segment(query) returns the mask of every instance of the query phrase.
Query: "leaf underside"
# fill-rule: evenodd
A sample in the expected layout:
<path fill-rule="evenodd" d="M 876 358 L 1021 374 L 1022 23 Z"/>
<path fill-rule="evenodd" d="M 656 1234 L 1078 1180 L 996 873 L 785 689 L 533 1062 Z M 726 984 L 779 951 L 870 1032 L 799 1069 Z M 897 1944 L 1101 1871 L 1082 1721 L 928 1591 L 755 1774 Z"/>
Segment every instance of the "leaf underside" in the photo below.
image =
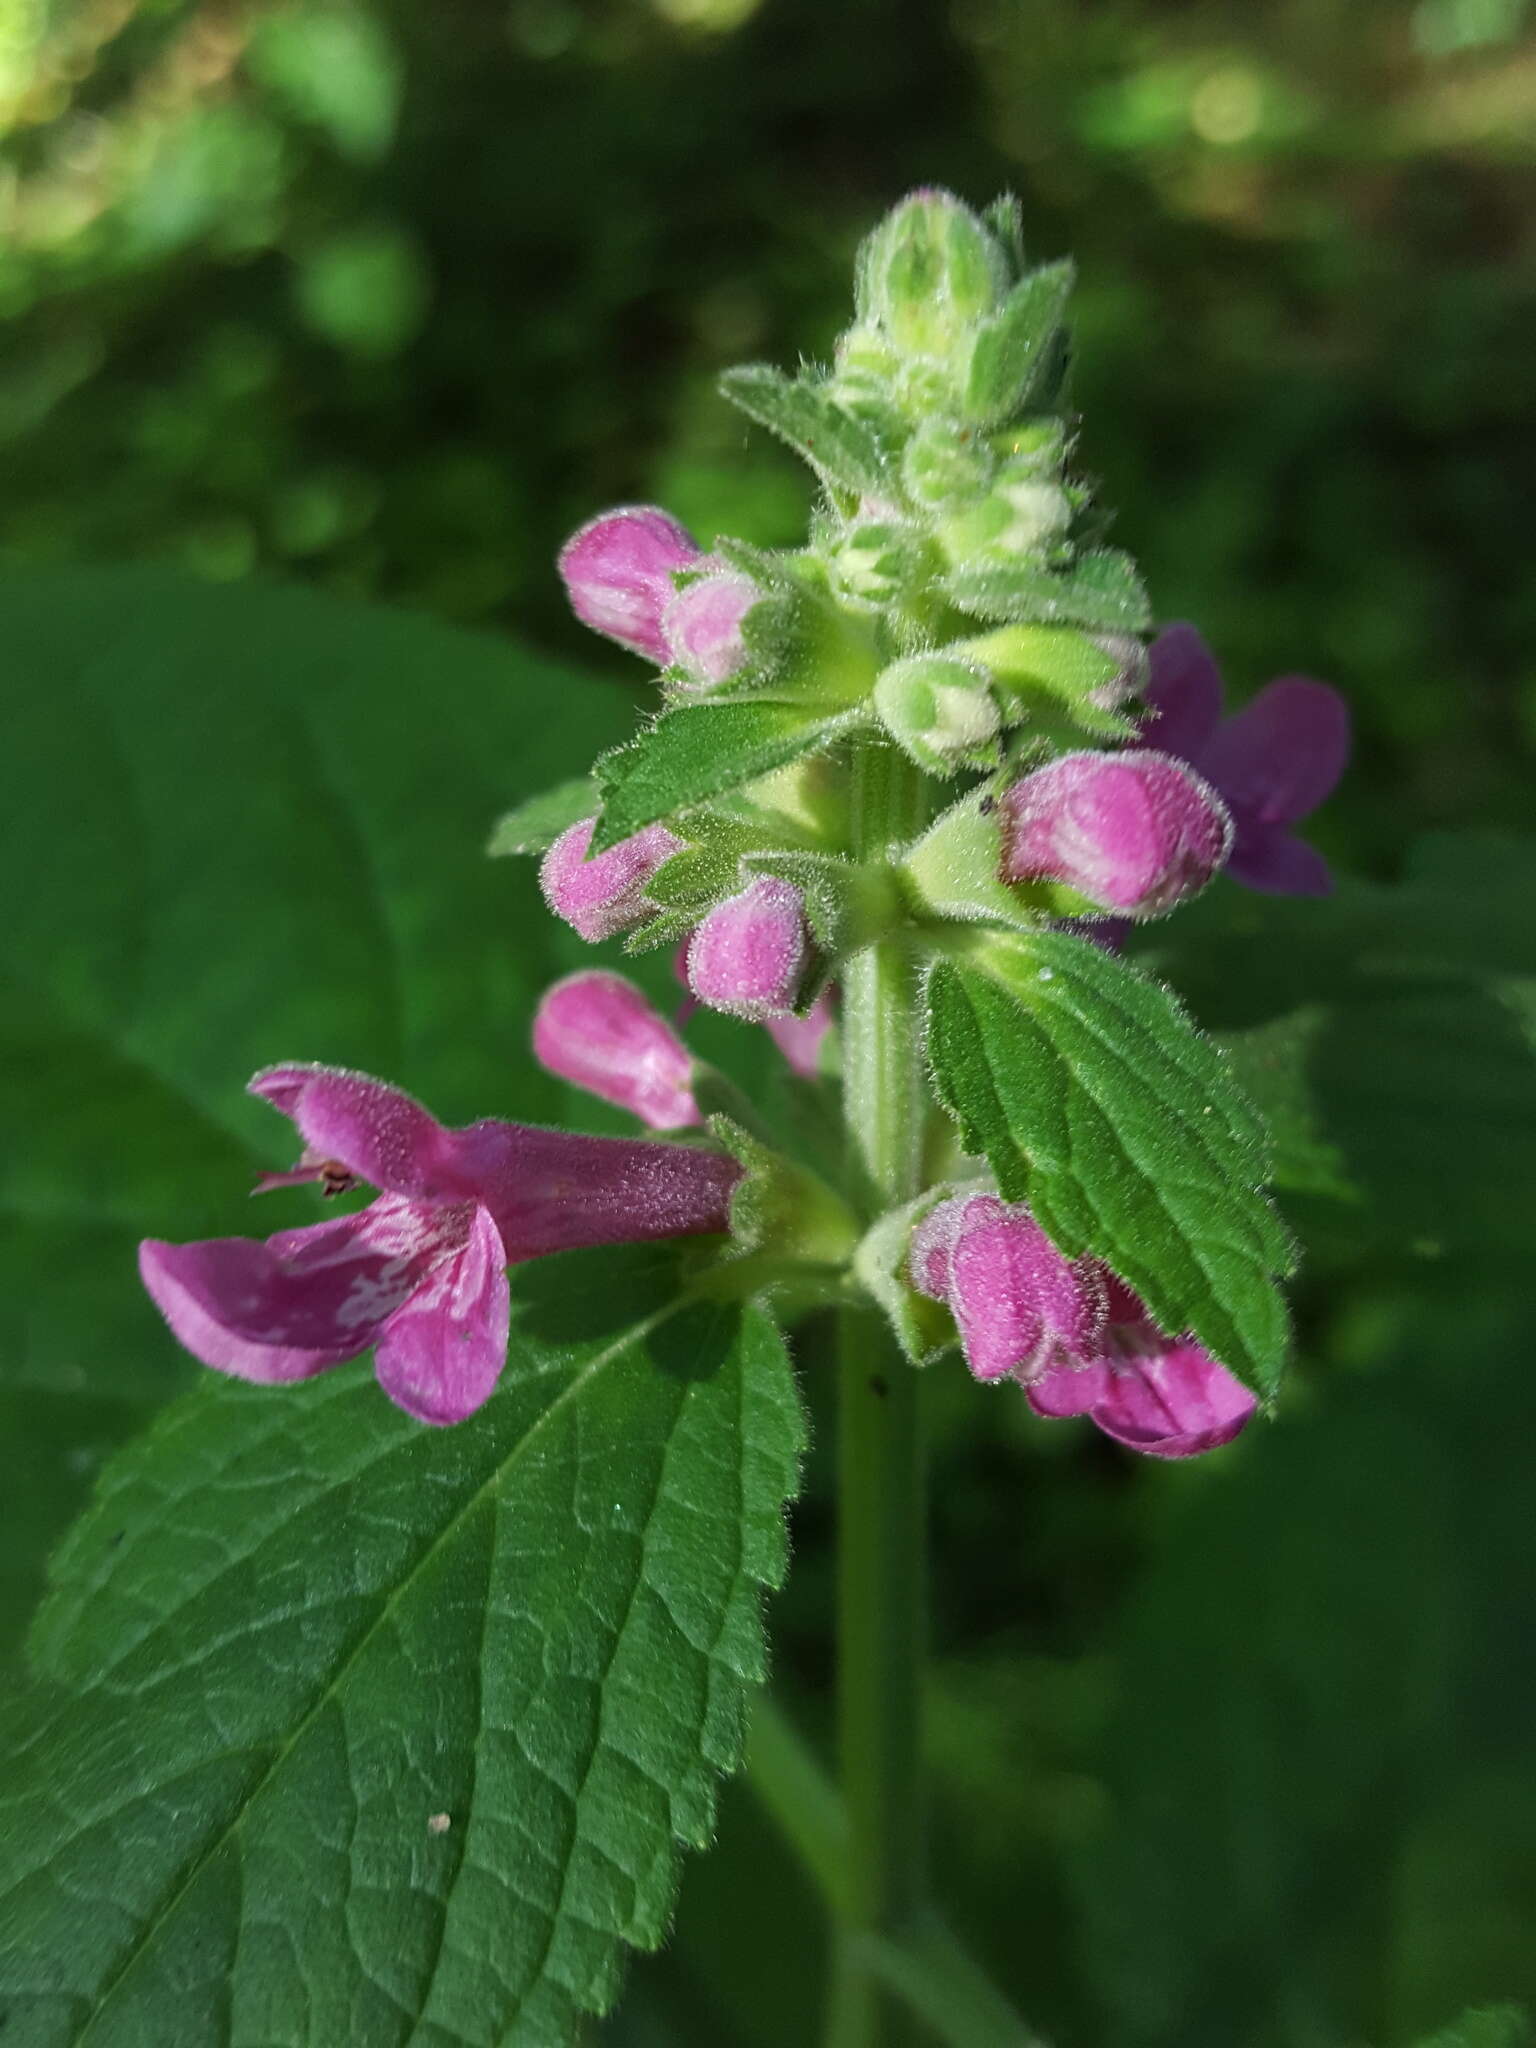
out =
<path fill-rule="evenodd" d="M 1197 1034 L 1171 996 L 1158 985 L 1085 941 L 1043 932 L 990 939 L 963 964 L 942 963 L 931 978 L 929 1044 L 939 1094 L 958 1120 L 967 1149 L 986 1153 L 1006 1199 L 1028 1201 L 1053 1239 L 1071 1256 L 1095 1253 L 1135 1288 L 1167 1334 L 1191 1332 L 1245 1380 L 1265 1394 L 1277 1384 L 1288 1340 L 1285 1308 L 1271 1276 L 1290 1269 L 1290 1240 L 1261 1191 L 1269 1173 L 1264 1123 L 1237 1088 L 1217 1051 Z"/>
<path fill-rule="evenodd" d="M 168 1411 L 154 1432 L 109 1467 L 94 1505 L 64 1548 L 33 1641 L 45 1685 L 14 1717 L 11 1781 L 0 1807 L 0 2001 L 10 2040 L 174 2048 L 292 2048 L 321 2042 L 560 2045 L 616 1995 L 624 1944 L 654 1948 L 666 1930 L 682 1845 L 703 1846 L 712 1831 L 716 1777 L 739 1761 L 746 1690 L 764 1675 L 760 1596 L 784 1571 L 783 1503 L 793 1488 L 803 1428 L 781 1341 L 761 1311 L 683 1304 L 666 1251 L 566 1255 L 515 1274 L 516 1322 L 505 1385 L 469 1424 L 434 1432 L 394 1411 L 359 1367 L 280 1393 L 211 1382 Z"/>

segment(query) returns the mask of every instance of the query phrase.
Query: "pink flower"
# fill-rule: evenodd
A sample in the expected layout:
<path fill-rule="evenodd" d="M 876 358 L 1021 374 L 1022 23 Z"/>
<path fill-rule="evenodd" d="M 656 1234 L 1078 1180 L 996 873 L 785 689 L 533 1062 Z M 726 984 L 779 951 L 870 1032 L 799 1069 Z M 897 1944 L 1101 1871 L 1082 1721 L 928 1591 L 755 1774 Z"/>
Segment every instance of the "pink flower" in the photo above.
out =
<path fill-rule="evenodd" d="M 1205 885 L 1227 857 L 1233 827 L 1217 794 L 1185 765 L 1162 753 L 1136 750 L 1118 754 L 1083 752 L 1062 755 L 1015 783 L 1001 798 L 1004 880 L 1013 883 L 1044 879 L 1064 882 L 1103 907 L 1141 917 L 1161 914 Z"/>
<path fill-rule="evenodd" d="M 1026 1396 L 1037 1415 L 1054 1418 L 1086 1414 L 1103 1432 L 1130 1448 L 1150 1456 L 1172 1459 L 1198 1455 L 1232 1441 L 1257 1410 L 1254 1397 L 1233 1374 L 1190 1336 L 1169 1340 L 1156 1329 L 1138 1296 L 1115 1277 L 1108 1276 L 1109 1320 L 1100 1357 L 1076 1361 L 1064 1360 L 1026 1386 Z"/>
<path fill-rule="evenodd" d="M 650 878 L 685 844 L 660 823 L 652 824 L 589 859 L 588 850 L 597 820 L 582 820 L 562 833 L 547 850 L 540 867 L 540 885 L 550 910 L 593 944 L 632 928 L 658 907 L 645 894 Z"/>
<path fill-rule="evenodd" d="M 791 1070 L 802 1078 L 815 1079 L 821 1071 L 821 1048 L 835 1022 L 831 991 L 825 989 L 802 1018 L 793 1014 L 768 1018 L 765 1027 Z"/>
<path fill-rule="evenodd" d="M 409 1096 L 365 1076 L 313 1064 L 266 1068 L 249 1086 L 295 1123 L 305 1146 L 294 1170 L 265 1177 L 262 1189 L 312 1181 L 335 1193 L 365 1180 L 381 1192 L 366 1210 L 258 1240 L 232 1238 L 177 1245 L 147 1239 L 140 1247 L 140 1276 L 178 1340 L 206 1365 L 264 1385 L 307 1378 L 374 1347 L 377 1378 L 390 1399 L 420 1421 L 442 1424 L 463 1420 L 487 1401 L 504 1365 L 509 1325 L 508 1265 L 563 1249 L 726 1230 L 738 1165 L 715 1153 L 645 1141 L 583 1137 L 489 1119 L 459 1130 L 445 1128 Z"/>
<path fill-rule="evenodd" d="M 1105 1320 L 1105 1296 L 1100 1267 L 1092 1260 L 1069 1260 L 1056 1248 L 1024 1205 L 1006 1203 L 993 1195 L 976 1195 L 943 1202 L 925 1218 L 914 1234 L 909 1257 L 911 1283 L 920 1292 L 946 1303 L 955 1317 L 968 1365 L 976 1378 L 985 1382 L 1010 1374 L 1027 1385 L 1062 1359 L 1096 1354 Z"/>
<path fill-rule="evenodd" d="M 609 1102 L 630 1111 L 655 1130 L 680 1129 L 702 1121 L 691 1088 L 693 1061 L 682 1041 L 634 983 L 614 973 L 589 971 L 570 975 L 545 993 L 535 1019 L 532 1044 L 542 1066 Z"/>
<path fill-rule="evenodd" d="M 1166 627 L 1150 648 L 1151 680 L 1144 694 L 1150 713 L 1142 729 L 1146 744 L 1193 767 L 1221 796 L 1233 818 L 1235 833 L 1227 870 L 1238 883 L 1262 893 L 1310 895 L 1329 894 L 1333 883 L 1325 860 L 1290 830 L 1332 792 L 1344 770 L 1350 749 L 1350 719 L 1344 699 L 1331 686 L 1297 675 L 1271 681 L 1239 713 L 1222 720 L 1223 687 L 1220 672 L 1202 636 L 1189 624 Z"/>
<path fill-rule="evenodd" d="M 557 562 L 575 614 L 584 624 L 659 664 L 668 661 L 668 647 L 662 628 L 662 615 L 675 595 L 674 574 L 697 561 L 700 551 L 691 534 L 666 512 L 655 506 L 632 506 L 613 509 L 584 524 L 566 543 Z"/>
<path fill-rule="evenodd" d="M 690 990 L 705 1006 L 759 1022 L 791 1014 L 809 962 L 810 938 L 800 891 L 788 882 L 771 876 L 758 878 L 737 895 L 717 905 L 695 929 L 688 943 L 687 977 Z"/>
<path fill-rule="evenodd" d="M 763 595 L 751 577 L 725 570 L 693 581 L 672 598 L 663 615 L 663 633 L 672 662 L 685 670 L 696 685 L 703 688 L 719 685 L 733 677 L 748 659 L 741 627 L 747 614 Z"/>

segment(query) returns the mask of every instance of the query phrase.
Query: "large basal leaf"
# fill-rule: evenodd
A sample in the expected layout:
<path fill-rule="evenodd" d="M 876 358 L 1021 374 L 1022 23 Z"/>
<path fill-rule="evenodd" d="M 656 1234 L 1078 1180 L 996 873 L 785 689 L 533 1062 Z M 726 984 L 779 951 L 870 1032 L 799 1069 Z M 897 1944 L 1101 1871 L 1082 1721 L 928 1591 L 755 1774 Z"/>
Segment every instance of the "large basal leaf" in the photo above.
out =
<path fill-rule="evenodd" d="M 287 1057 L 323 1059 L 389 1076 L 454 1122 L 489 1113 L 565 1121 L 579 1098 L 519 1054 L 540 989 L 591 953 L 543 909 L 531 870 L 484 860 L 486 831 L 511 799 L 575 773 L 630 726 L 634 698 L 491 638 L 281 588 L 213 588 L 163 572 L 63 570 L 0 577 L 0 635 L 5 647 L 6 740 L 0 760 L 0 1127 L 0 1430 L 11 1445 L 0 1570 L 0 1672 L 41 1585 L 41 1556 L 62 1532 L 106 1452 L 192 1376 L 137 1284 L 135 1240 L 252 1229 L 248 1192 L 258 1168 L 291 1164 L 291 1132 L 240 1090 L 254 1068 Z M 617 1128 L 609 1113 L 581 1098 L 593 1125 Z"/>
<path fill-rule="evenodd" d="M 1264 1122 L 1235 1085 L 1221 1058 L 1161 987 L 1084 940 L 1042 932 L 989 938 L 935 969 L 930 982 L 929 1051 L 940 1095 L 956 1117 L 967 1149 L 987 1155 L 1006 1199 L 1029 1201 L 1047 1231 L 1068 1253 L 1100 1255 L 1141 1294 L 1159 1325 L 1171 1335 L 1191 1330 L 1236 1372 L 1262 1391 L 1273 1390 L 1288 1341 L 1285 1308 L 1271 1276 L 1290 1268 L 1289 1239 L 1261 1190 L 1269 1174 Z"/>
<path fill-rule="evenodd" d="M 598 770 L 604 810 L 592 843 L 597 852 L 654 822 L 705 803 L 775 771 L 807 753 L 829 746 L 864 715 L 858 709 L 827 714 L 810 706 L 777 701 L 737 700 L 676 709 L 666 714 L 626 746 L 605 757 Z"/>
<path fill-rule="evenodd" d="M 0 1828 L 0 2007 L 16 2040 L 248 2048 L 328 2042 L 563 2045 L 615 1995 L 623 1943 L 654 1947 L 667 1927 L 681 1845 L 708 1842 L 718 1774 L 738 1762 L 746 1689 L 764 1674 L 760 1594 L 784 1569 L 783 1505 L 795 1482 L 803 1424 L 781 1341 L 761 1311 L 687 1302 L 666 1249 L 569 1255 L 520 1270 L 507 1380 L 480 1415 L 454 1430 L 423 1429 L 390 1407 L 361 1366 L 279 1393 L 208 1381 L 108 1468 L 93 1507 L 65 1546 L 33 1642 L 50 1687 L 18 1712 Z"/>

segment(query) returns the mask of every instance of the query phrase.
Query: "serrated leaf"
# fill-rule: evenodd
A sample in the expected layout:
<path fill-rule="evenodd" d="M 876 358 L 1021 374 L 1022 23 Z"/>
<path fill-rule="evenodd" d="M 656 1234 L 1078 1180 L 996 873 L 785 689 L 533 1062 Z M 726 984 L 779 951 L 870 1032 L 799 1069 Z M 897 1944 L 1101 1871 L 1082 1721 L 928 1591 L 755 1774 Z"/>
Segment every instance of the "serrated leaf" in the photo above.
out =
<path fill-rule="evenodd" d="M 801 706 L 774 701 L 732 701 L 682 707 L 666 713 L 628 745 L 603 757 L 597 768 L 604 809 L 592 845 L 598 852 L 654 822 L 690 810 L 781 768 L 803 755 L 828 745 L 862 718 L 862 711 L 842 711 L 829 716 Z"/>
<path fill-rule="evenodd" d="M 40 569 L 0 576 L 0 626 L 7 652 L 6 744 L 0 751 L 0 856 L 15 885 L 0 892 L 0 1165 L 0 1432 L 14 1450 L 5 1482 L 6 1546 L 0 1573 L 0 1675 L 41 1590 L 43 1556 L 64 1530 L 108 1452 L 198 1372 L 169 1345 L 134 1269 L 138 1238 L 215 1235 L 252 1228 L 248 1191 L 258 1170 L 290 1164 L 280 1121 L 239 1092 L 246 1075 L 276 1058 L 309 1057 L 392 1076 L 457 1123 L 488 1112 L 553 1123 L 571 1106 L 566 1087 L 531 1061 L 509 1062 L 507 1032 L 521 1033 L 543 987 L 587 958 L 584 943 L 543 909 L 532 874 L 483 860 L 486 825 L 511 798 L 566 774 L 629 729 L 634 695 L 492 637 L 294 589 L 215 585 L 158 569 Z"/>
<path fill-rule="evenodd" d="M 1045 932 L 987 939 L 964 958 L 935 967 L 929 990 L 929 1053 L 940 1095 L 957 1119 L 966 1150 L 986 1154 L 1006 1199 L 1028 1201 L 1044 1227 L 1068 1255 L 1098 1255 L 1137 1290 L 1167 1334 L 1193 1330 L 1207 1347 L 1262 1393 L 1272 1392 L 1283 1366 L 1287 1335 L 1286 1310 L 1271 1277 L 1292 1263 L 1287 1235 L 1260 1190 L 1268 1176 L 1267 1133 L 1220 1058 L 1163 988 L 1084 940 Z"/>
<path fill-rule="evenodd" d="M 716 1776 L 738 1762 L 747 1689 L 763 1675 L 760 1596 L 784 1570 L 783 1503 L 793 1488 L 803 1428 L 781 1341 L 762 1311 L 686 1302 L 667 1256 L 641 1251 L 565 1255 L 518 1271 L 508 1376 L 492 1402 L 466 1425 L 434 1432 L 384 1402 L 364 1367 L 277 1392 L 209 1380 L 107 1470 L 95 1505 L 62 1551 L 34 1644 L 52 1688 L 22 1712 L 0 1831 L 0 2003 L 19 2039 L 65 2043 L 83 2034 L 149 2048 L 307 2048 L 318 2042 L 513 2044 L 559 2048 L 615 1995 L 624 1944 L 655 1947 L 668 1924 L 681 1844 L 702 1846 L 712 1830 Z"/>
<path fill-rule="evenodd" d="M 1051 362 L 1051 346 L 1075 281 L 1075 266 L 1068 259 L 1036 270 L 1016 284 L 999 312 L 982 323 L 973 342 L 964 393 L 964 412 L 970 419 L 987 422 L 1008 417 L 1028 405 L 1041 368 Z"/>
<path fill-rule="evenodd" d="M 870 422 L 848 413 L 829 392 L 813 382 L 790 378 L 768 365 L 747 365 L 724 373 L 718 386 L 725 397 L 758 423 L 779 436 L 830 485 L 858 495 L 881 495 L 890 492 L 891 459 Z"/>
<path fill-rule="evenodd" d="M 1151 627 L 1151 607 L 1132 558 L 1115 549 L 1082 554 L 1069 570 L 1055 571 L 1024 563 L 961 566 L 951 571 L 942 587 L 960 611 L 983 619 L 1004 622 L 1068 623 L 1100 630 L 1139 633 Z"/>
<path fill-rule="evenodd" d="M 498 820 L 486 849 L 490 857 L 543 853 L 567 828 L 594 814 L 600 802 L 589 775 L 560 784 L 523 802 Z"/>

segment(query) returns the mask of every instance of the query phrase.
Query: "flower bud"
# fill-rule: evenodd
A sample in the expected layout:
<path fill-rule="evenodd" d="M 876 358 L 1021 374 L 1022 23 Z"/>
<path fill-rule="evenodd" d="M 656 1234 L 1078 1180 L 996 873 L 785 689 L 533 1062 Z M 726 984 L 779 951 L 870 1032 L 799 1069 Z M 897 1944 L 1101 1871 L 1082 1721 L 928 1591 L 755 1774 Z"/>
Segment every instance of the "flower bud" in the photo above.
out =
<path fill-rule="evenodd" d="M 1254 1397 L 1223 1364 L 1188 1336 L 1168 1340 L 1156 1328 L 1136 1294 L 1111 1275 L 1108 1282 L 1109 1316 L 1102 1357 L 1083 1365 L 1061 1364 L 1038 1378 L 1026 1388 L 1030 1406 L 1043 1417 L 1054 1418 L 1086 1414 L 1109 1436 L 1142 1454 L 1171 1459 L 1198 1455 L 1230 1442 L 1258 1410 Z"/>
<path fill-rule="evenodd" d="M 660 507 L 621 507 L 594 518 L 576 532 L 561 550 L 558 566 L 575 614 L 585 625 L 660 664 L 668 659 L 668 649 L 662 629 L 662 615 L 675 594 L 673 575 L 699 559 L 700 550 L 688 531 Z"/>
<path fill-rule="evenodd" d="M 725 683 L 738 673 L 750 657 L 741 631 L 747 614 L 762 597 L 761 589 L 750 577 L 730 571 L 698 577 L 673 596 L 663 615 L 662 628 L 670 661 L 686 671 L 692 683 L 702 689 Z"/>
<path fill-rule="evenodd" d="M 540 1004 L 533 1027 L 534 1056 L 549 1071 L 630 1112 L 656 1131 L 685 1128 L 702 1120 L 691 1090 L 692 1059 L 682 1041 L 634 983 L 608 971 L 587 971 L 571 975 L 548 989 Z"/>
<path fill-rule="evenodd" d="M 711 911 L 693 933 L 688 946 L 687 979 L 693 994 L 708 1007 L 760 1022 L 791 1013 L 809 962 L 810 938 L 799 889 L 776 877 L 764 876 Z"/>
<path fill-rule="evenodd" d="M 948 1304 L 957 1323 L 967 1362 L 975 1378 L 986 1382 L 1009 1374 L 1028 1384 L 1063 1359 L 1081 1360 L 1098 1354 L 1105 1322 L 1106 1300 L 1101 1268 L 1093 1260 L 1069 1260 L 1056 1248 L 1026 1207 L 987 1194 L 954 1199 L 933 1210 L 914 1232 L 908 1265 L 913 1287 Z"/>
<path fill-rule="evenodd" d="M 1012 475 L 1006 469 L 984 496 L 944 521 L 941 530 L 946 555 L 958 566 L 1011 565 L 1021 556 L 1039 555 L 1061 539 L 1071 524 L 1075 510 L 1066 489 L 1054 478 L 1035 475 Z"/>
<path fill-rule="evenodd" d="M 835 587 L 854 599 L 871 604 L 885 604 L 898 597 L 922 580 L 930 551 L 926 538 L 916 526 L 896 518 L 883 517 L 878 513 L 852 526 L 837 547 L 830 564 Z"/>
<path fill-rule="evenodd" d="M 820 1074 L 822 1047 L 835 1022 L 830 991 L 823 991 L 803 1018 L 792 1014 L 768 1019 L 765 1027 L 790 1069 L 801 1078 L 814 1079 Z"/>
<path fill-rule="evenodd" d="M 1149 752 L 1114 754 L 1082 752 L 1059 757 L 1012 786 L 1000 801 L 1003 843 L 1002 879 L 1009 884 L 1046 879 L 1064 882 L 1101 907 L 1141 917 L 1156 916 L 1205 886 L 1227 857 L 1233 828 L 1224 804 L 1200 777 L 1165 755 Z"/>
<path fill-rule="evenodd" d="M 856 293 L 859 317 L 874 324 L 904 353 L 943 358 L 959 353 L 974 326 L 1000 306 L 1012 282 L 1008 257 L 996 238 L 969 209 L 950 193 L 926 189 L 916 192 L 894 210 L 865 242 L 859 254 Z"/>
<path fill-rule="evenodd" d="M 923 769 L 946 777 L 968 762 L 980 765 L 1002 726 L 985 670 L 965 662 L 937 655 L 919 655 L 896 662 L 882 672 L 875 685 L 873 706 L 892 739 Z"/>
<path fill-rule="evenodd" d="M 597 942 L 632 928 L 656 907 L 644 893 L 650 878 L 685 844 L 661 824 L 653 824 L 589 859 L 586 855 L 597 821 L 589 818 L 570 827 L 549 847 L 540 868 L 540 885 L 550 909 L 590 942 Z"/>

